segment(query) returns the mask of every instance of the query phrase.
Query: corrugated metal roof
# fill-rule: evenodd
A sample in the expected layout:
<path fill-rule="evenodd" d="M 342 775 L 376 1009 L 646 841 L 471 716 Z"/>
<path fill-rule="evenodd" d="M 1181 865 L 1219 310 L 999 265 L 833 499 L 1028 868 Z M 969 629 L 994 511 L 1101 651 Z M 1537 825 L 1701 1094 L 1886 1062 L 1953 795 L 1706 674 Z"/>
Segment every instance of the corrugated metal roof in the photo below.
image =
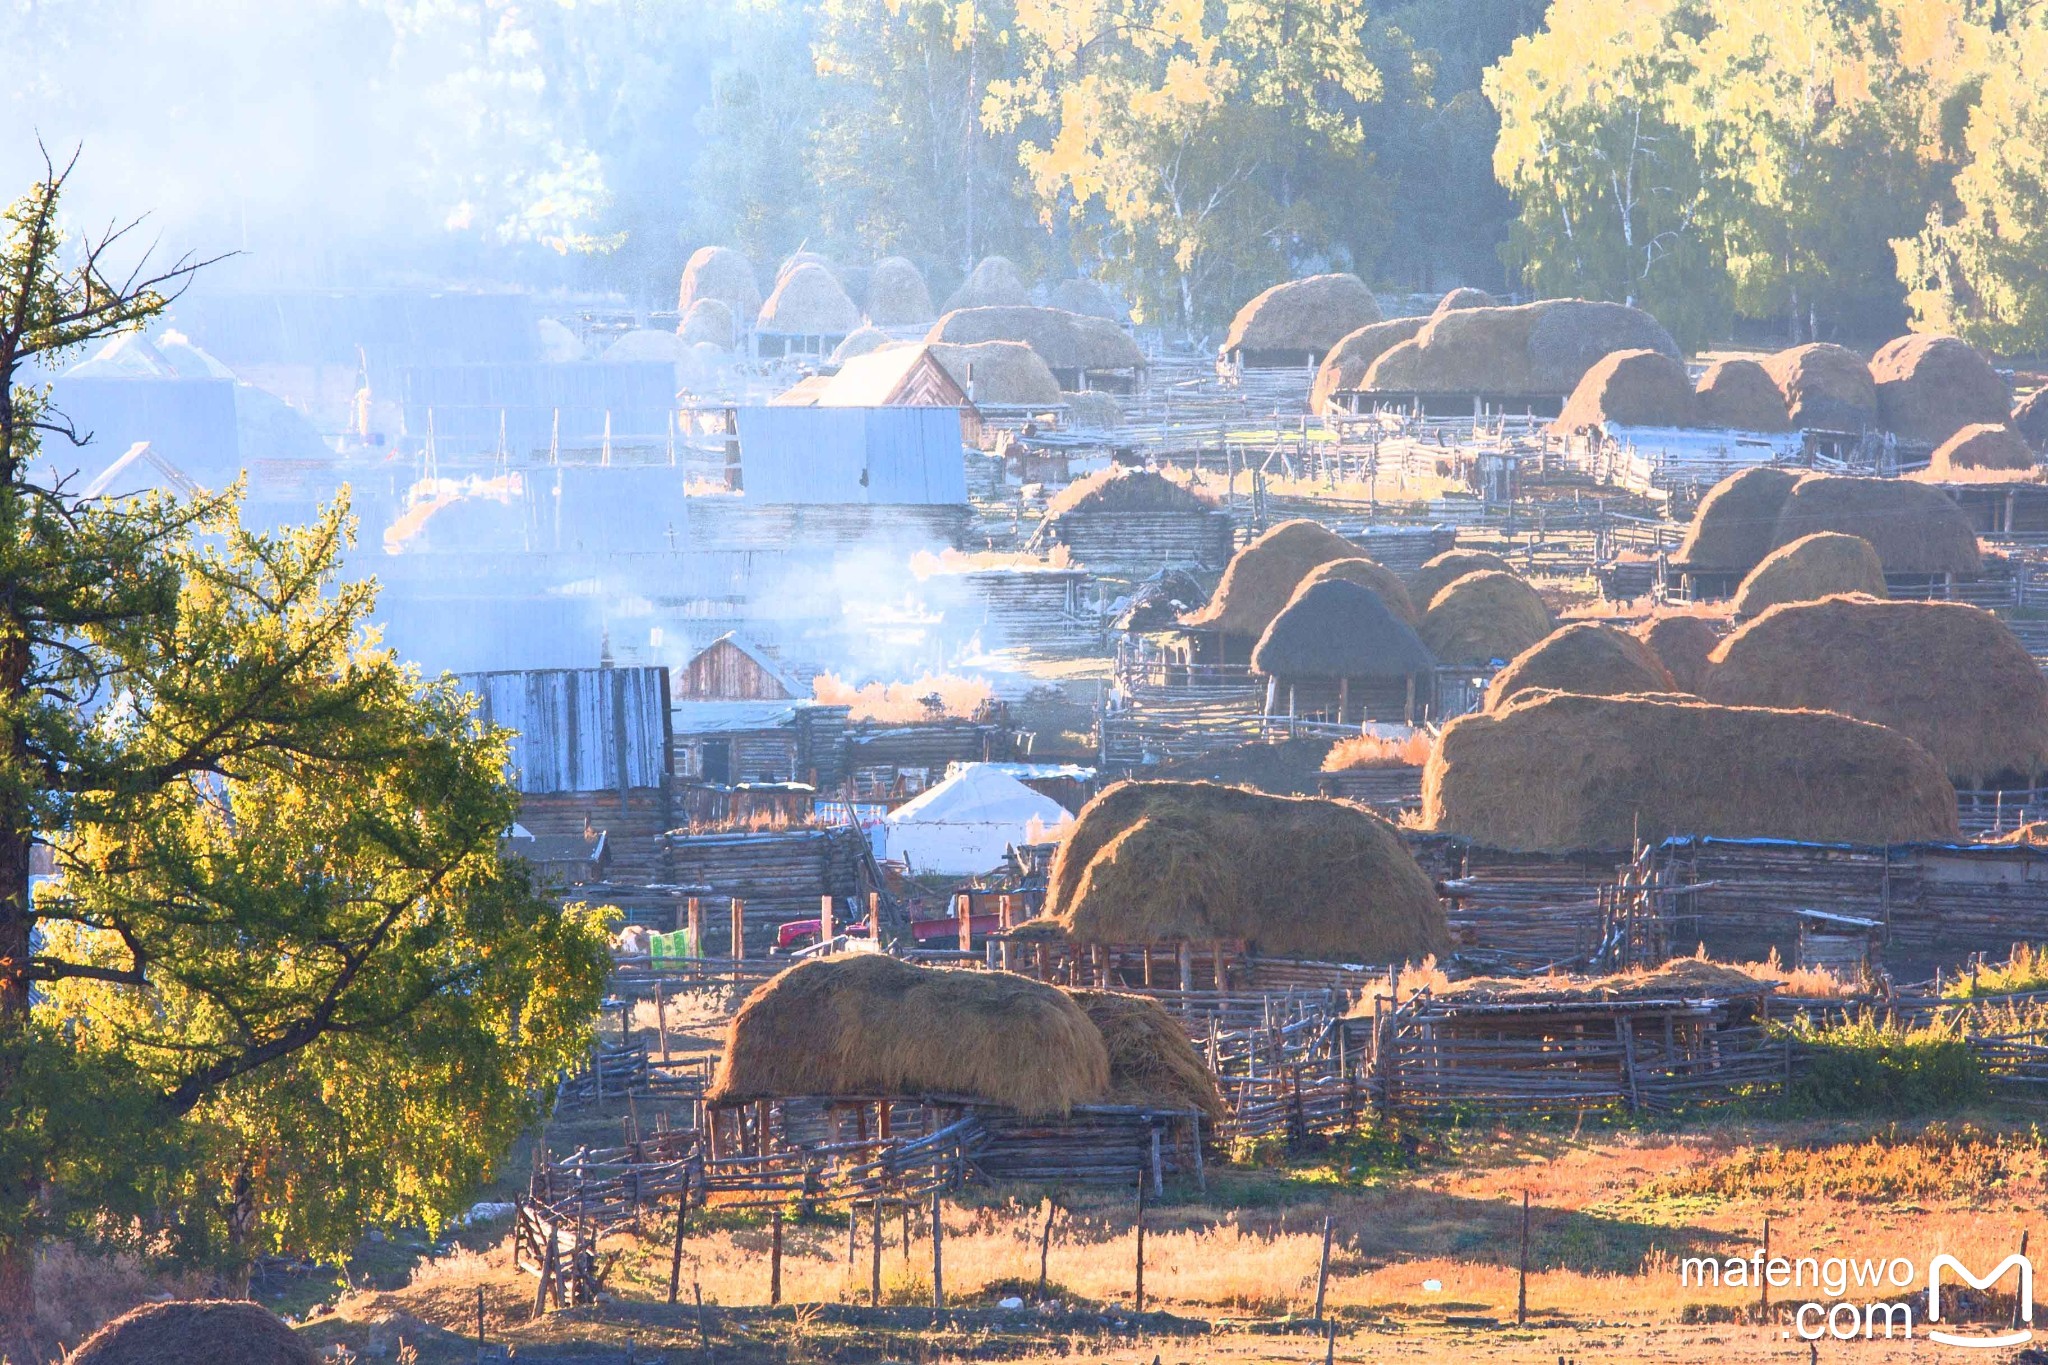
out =
<path fill-rule="evenodd" d="M 772 407 L 739 409 L 738 426 L 743 483 L 748 501 L 773 504 L 836 503 L 903 504 L 963 504 L 967 501 L 959 412 L 952 407 Z"/>
<path fill-rule="evenodd" d="M 669 687 L 666 667 L 543 670 L 461 674 L 457 679 L 478 697 L 481 718 L 515 732 L 510 765 L 517 789 L 527 793 L 595 792 L 661 786 L 667 772 L 669 744 Z"/>

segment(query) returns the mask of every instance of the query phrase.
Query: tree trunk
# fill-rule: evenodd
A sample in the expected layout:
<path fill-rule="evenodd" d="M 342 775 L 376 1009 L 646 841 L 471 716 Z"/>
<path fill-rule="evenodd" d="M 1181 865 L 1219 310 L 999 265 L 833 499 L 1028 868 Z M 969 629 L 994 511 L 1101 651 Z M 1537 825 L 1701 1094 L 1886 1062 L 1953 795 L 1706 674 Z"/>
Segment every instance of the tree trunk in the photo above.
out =
<path fill-rule="evenodd" d="M 27 812 L 14 802 L 0 803 L 0 1122 L 12 1123 L 23 1034 L 29 1023 L 30 991 L 29 968 L 32 924 L 29 897 L 30 858 L 33 836 Z M 34 1317 L 34 1237 L 0 1234 L 0 1356 L 26 1337 Z M 41 1173 L 30 1159 L 12 1168 L 0 1168 L 0 1215 L 21 1224 L 41 1196 Z M 25 690 L 30 655 L 25 633 L 17 622 L 0 627 L 0 695 L 18 699 Z M 26 738 L 17 727 L 3 736 L 16 772 L 27 770 Z"/>

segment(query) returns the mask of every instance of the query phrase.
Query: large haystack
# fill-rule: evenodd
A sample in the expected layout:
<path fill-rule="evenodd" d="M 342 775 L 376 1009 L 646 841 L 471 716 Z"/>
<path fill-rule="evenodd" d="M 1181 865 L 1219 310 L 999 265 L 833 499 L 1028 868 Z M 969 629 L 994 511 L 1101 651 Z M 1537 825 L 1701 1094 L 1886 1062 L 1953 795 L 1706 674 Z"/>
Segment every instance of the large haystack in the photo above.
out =
<path fill-rule="evenodd" d="M 1464 715 L 1447 726 L 1424 772 L 1423 821 L 1429 828 L 1493 848 L 1522 851 L 1621 850 L 1679 835 L 1872 843 L 1953 838 L 1957 830 L 1954 792 L 1933 758 L 1905 734 L 1824 712 L 1727 707 L 1674 697 L 1595 697 L 1536 691 L 1523 695 L 1498 712 Z"/>
<path fill-rule="evenodd" d="M 1785 401 L 1789 420 L 1794 428 L 1859 431 L 1878 423 L 1876 391 L 1868 365 L 1853 352 L 1833 343 L 1811 343 L 1775 353 L 1761 362 Z"/>
<path fill-rule="evenodd" d="M 943 311 L 948 312 L 967 308 L 1024 306 L 1030 304 L 1030 290 L 1016 266 L 1005 257 L 991 256 L 983 259 L 977 264 L 962 285 L 946 299 Z"/>
<path fill-rule="evenodd" d="M 1211 1071 L 1191 1042 L 1186 1028 L 1155 999 L 1103 990 L 1072 990 L 1068 991 L 1102 1035 L 1109 1062 L 1108 1103 L 1167 1109 L 1194 1110 L 1213 1120 L 1221 1120 L 1228 1112 Z"/>
<path fill-rule="evenodd" d="M 1047 907 L 1080 943 L 1142 943 L 1244 939 L 1261 955 L 1359 962 L 1402 961 L 1449 950 L 1448 928 L 1432 887 L 1393 827 L 1357 806 L 1323 799 L 1282 797 L 1204 783 L 1128 782 L 1116 784 L 1087 804 L 1057 855 L 1050 875 Z"/>
<path fill-rule="evenodd" d="M 2004 423 L 2011 410 L 2011 393 L 2005 381 L 1974 347 L 1954 336 L 1918 333 L 1897 338 L 1878 349 L 1869 366 L 1876 393 L 1879 421 L 1901 440 L 1934 447 L 1967 425 Z"/>
<path fill-rule="evenodd" d="M 1976 574 L 1982 567 L 1974 526 L 1954 501 L 1939 489 L 1909 480 L 1809 474 L 1795 484 L 1780 510 L 1773 541 L 1778 547 L 1822 530 L 1860 536 L 1875 548 L 1887 574 Z"/>
<path fill-rule="evenodd" d="M 1345 336 L 1382 319 L 1375 295 L 1356 275 L 1335 272 L 1286 282 L 1268 288 L 1244 304 L 1233 319 L 1221 349 L 1228 355 L 1243 355 L 1250 364 L 1316 364 Z"/>
<path fill-rule="evenodd" d="M 1510 660 L 1551 633 L 1553 622 L 1548 608 L 1529 584 L 1514 574 L 1482 570 L 1455 579 L 1436 594 L 1423 614 L 1419 634 L 1441 663 L 1457 665 L 1483 665 L 1493 660 Z"/>
<path fill-rule="evenodd" d="M 863 325 L 839 342 L 830 355 L 830 364 L 843 365 L 848 361 L 889 347 L 893 340 L 888 333 L 875 326 Z"/>
<path fill-rule="evenodd" d="M 878 261 L 869 274 L 866 307 L 867 321 L 879 327 L 926 325 L 935 319 L 936 312 L 923 275 L 911 261 L 898 255 Z"/>
<path fill-rule="evenodd" d="M 253 1302 L 232 1300 L 197 1300 L 147 1304 L 117 1317 L 93 1333 L 66 1360 L 68 1365 L 315 1365 L 318 1355 L 272 1313 Z"/>
<path fill-rule="evenodd" d="M 777 268 L 776 279 L 779 282 L 797 269 L 807 265 L 816 265 L 837 277 L 837 271 L 830 258 L 820 253 L 799 248 L 786 256 Z"/>
<path fill-rule="evenodd" d="M 1601 429 L 1610 424 L 1638 426 L 1686 427 L 1697 420 L 1693 385 L 1681 360 L 1656 350 L 1636 349 L 1612 352 L 1596 361 L 1573 389 L 1552 429 L 1562 433 Z"/>
<path fill-rule="evenodd" d="M 1677 359 L 1681 353 L 1667 331 L 1648 314 L 1625 305 L 1574 299 L 1557 299 L 1510 307 L 1460 309 L 1437 313 L 1412 340 L 1390 347 L 1370 368 L 1360 386 L 1366 390 L 1391 393 L 1544 396 L 1569 394 L 1597 361 L 1617 350 L 1650 349 Z"/>
<path fill-rule="evenodd" d="M 706 1098 L 715 1105 L 782 1097 L 955 1095 L 975 1097 L 1028 1115 L 1056 1114 L 1102 1096 L 1109 1082 L 1108 1060 L 1100 1033 L 1074 1001 L 1056 988 L 1017 975 L 915 966 L 881 954 L 853 954 L 798 963 L 754 990 L 728 1027 L 723 1057 Z"/>
<path fill-rule="evenodd" d="M 2029 394 L 2015 405 L 2009 421 L 2012 426 L 2036 451 L 2048 451 L 2048 388 L 2042 388 Z"/>
<path fill-rule="evenodd" d="M 710 246 L 697 249 L 689 259 L 683 273 L 678 302 L 678 313 L 686 316 L 699 299 L 714 299 L 726 305 L 737 324 L 746 325 L 757 316 L 762 305 L 762 297 L 751 263 L 740 253 L 729 248 Z"/>
<path fill-rule="evenodd" d="M 1203 515 L 1215 509 L 1215 501 L 1154 471 L 1113 466 L 1070 483 L 1049 501 L 1043 525 L 1050 527 L 1064 517 L 1082 513 L 1145 513 L 1180 512 Z"/>
<path fill-rule="evenodd" d="M 1183 618 L 1183 625 L 1257 639 L 1285 606 L 1304 577 L 1321 563 L 1358 556 L 1358 546 L 1315 522 L 1301 519 L 1278 523 L 1234 554 L 1213 596 L 1202 609 Z"/>
<path fill-rule="evenodd" d="M 685 345 L 705 343 L 728 349 L 734 345 L 737 334 L 735 319 L 730 307 L 721 300 L 705 297 L 694 302 L 678 323 L 677 338 Z"/>
<path fill-rule="evenodd" d="M 1722 633 L 1707 618 L 1689 613 L 1674 613 L 1653 617 L 1633 627 L 1630 633 L 1647 645 L 1671 676 L 1675 689 L 1696 695 L 1704 685 L 1710 655 L 1720 642 Z"/>
<path fill-rule="evenodd" d="M 1510 573 L 1515 572 L 1506 560 L 1490 552 L 1467 549 L 1451 549 L 1424 562 L 1411 577 L 1408 584 L 1412 601 L 1425 608 L 1446 585 L 1468 573 L 1487 571 Z"/>
<path fill-rule="evenodd" d="M 1882 564 L 1874 548 L 1861 537 L 1820 531 L 1784 545 L 1767 556 L 1743 580 L 1734 596 L 1733 609 L 1738 616 L 1752 617 L 1779 603 L 1814 601 L 1839 594 L 1858 593 L 1881 598 L 1888 596 Z"/>
<path fill-rule="evenodd" d="M 1420 615 L 1405 584 L 1398 574 L 1368 557 L 1358 555 L 1324 563 L 1310 572 L 1298 586 L 1296 595 L 1315 583 L 1331 579 L 1352 582 L 1373 591 L 1396 616 L 1412 626 L 1419 622 Z"/>
<path fill-rule="evenodd" d="M 1579 622 L 1563 626 L 1518 655 L 1490 681 L 1482 709 L 1493 714 L 1505 708 L 1519 694 L 1533 689 L 1602 696 L 1671 692 L 1676 688 L 1672 676 L 1648 645 L 1633 636 L 1609 626 L 1590 622 Z"/>
<path fill-rule="evenodd" d="M 1310 412 L 1321 413 L 1329 399 L 1339 393 L 1358 389 L 1374 361 L 1389 348 L 1414 337 L 1429 320 L 1426 316 L 1412 316 L 1366 325 L 1344 336 L 1324 357 L 1317 371 L 1311 393 Z"/>
<path fill-rule="evenodd" d="M 1779 433 L 1792 429 L 1783 395 L 1765 367 L 1755 360 L 1736 358 L 1714 361 L 1703 372 L 1695 388 L 1696 418 L 1700 426 L 1763 433 Z"/>
<path fill-rule="evenodd" d="M 1928 467 L 1909 476 L 1917 481 L 1938 484 L 2025 482 L 2037 481 L 2042 473 L 2034 452 L 2011 424 L 2002 423 L 1974 423 L 1960 428 L 1934 450 Z"/>
<path fill-rule="evenodd" d="M 1372 589 L 1339 577 L 1305 583 L 1263 633 L 1251 657 L 1254 673 L 1286 680 L 1404 679 L 1432 673 L 1436 661 L 1413 629 Z"/>
<path fill-rule="evenodd" d="M 2007 626 L 1990 612 L 1961 603 L 1881 600 L 1858 595 L 1771 607 L 1723 642 L 1713 656 L 1703 695 L 1723 704 L 1825 709 L 1887 726 L 1915 739 L 1933 754 L 1959 788 L 2036 786 L 2048 772 L 2048 679 Z"/>
<path fill-rule="evenodd" d="M 767 301 L 762 305 L 756 326 L 758 331 L 782 335 L 844 337 L 862 325 L 859 310 L 834 276 L 823 265 L 805 261 L 781 276 Z"/>
<path fill-rule="evenodd" d="M 1468 286 L 1459 286 L 1448 291 L 1439 301 L 1433 310 L 1436 314 L 1467 309 L 1498 307 L 1500 302 L 1486 290 Z"/>
<path fill-rule="evenodd" d="M 931 353 L 975 403 L 983 405 L 1034 407 L 1054 407 L 1064 402 L 1059 382 L 1040 356 L 1028 345 L 1004 340 L 969 344 L 930 343 Z"/>
<path fill-rule="evenodd" d="M 951 344 L 972 344 L 999 340 L 1026 343 L 1056 372 L 1119 371 L 1144 367 L 1144 355 L 1129 335 L 1113 322 L 1050 308 L 1030 306 L 972 308 L 948 312 L 933 325 L 926 339 Z"/>
<path fill-rule="evenodd" d="M 1716 484 L 1700 502 L 1685 537 L 1670 561 L 1672 567 L 1687 572 L 1745 574 L 1776 547 L 1778 519 L 1793 488 L 1803 476 L 1802 472 L 1773 466 L 1756 466 L 1733 473 Z"/>
<path fill-rule="evenodd" d="M 1057 282 L 1049 293 L 1048 302 L 1052 307 L 1080 315 L 1104 319 L 1120 324 L 1128 320 L 1128 310 L 1095 281 L 1079 278 L 1069 278 Z"/>
<path fill-rule="evenodd" d="M 631 328 L 615 337 L 602 352 L 602 359 L 608 362 L 659 362 L 671 364 L 684 363 L 688 356 L 687 344 L 677 333 L 651 328 Z"/>

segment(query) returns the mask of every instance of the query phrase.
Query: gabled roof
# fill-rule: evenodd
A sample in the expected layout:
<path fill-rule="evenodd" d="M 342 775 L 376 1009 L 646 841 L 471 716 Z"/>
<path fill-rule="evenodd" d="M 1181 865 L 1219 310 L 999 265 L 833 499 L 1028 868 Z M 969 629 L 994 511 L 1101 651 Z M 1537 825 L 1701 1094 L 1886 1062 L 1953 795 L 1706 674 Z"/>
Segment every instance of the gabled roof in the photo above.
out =
<path fill-rule="evenodd" d="M 820 389 L 815 400 L 820 407 L 861 407 L 911 404 L 923 406 L 970 406 L 967 394 L 926 345 L 889 347 L 851 358 Z"/>
<path fill-rule="evenodd" d="M 87 484 L 80 495 L 84 499 L 104 497 L 127 497 L 158 489 L 188 498 L 198 495 L 199 485 L 181 470 L 153 450 L 149 442 L 138 441 Z"/>
<path fill-rule="evenodd" d="M 813 693 L 813 688 L 797 679 L 786 666 L 767 652 L 763 647 L 740 636 L 735 632 L 727 632 L 711 642 L 692 659 L 700 658 L 722 644 L 730 644 L 776 682 L 793 699 L 809 698 Z"/>

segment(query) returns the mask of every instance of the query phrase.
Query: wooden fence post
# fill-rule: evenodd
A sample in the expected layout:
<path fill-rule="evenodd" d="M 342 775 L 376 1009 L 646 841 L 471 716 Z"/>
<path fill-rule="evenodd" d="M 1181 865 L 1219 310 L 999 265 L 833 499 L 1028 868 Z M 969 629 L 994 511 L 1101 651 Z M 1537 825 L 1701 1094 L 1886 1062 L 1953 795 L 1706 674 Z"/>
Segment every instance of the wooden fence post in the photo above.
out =
<path fill-rule="evenodd" d="M 945 1304 L 943 1274 L 943 1239 L 942 1190 L 935 1188 L 932 1194 L 931 1218 L 933 1307 L 935 1311 L 943 1311 Z"/>
<path fill-rule="evenodd" d="M 1323 1221 L 1321 1249 L 1314 1312 L 1314 1321 L 1324 1322 L 1326 1294 L 1333 1234 L 1333 1218 L 1326 1214 Z"/>
<path fill-rule="evenodd" d="M 1523 1193 L 1518 1274 L 1517 1326 L 1525 1325 L 1527 1318 L 1527 1286 L 1530 1231 L 1530 1193 L 1525 1189 Z"/>
<path fill-rule="evenodd" d="M 675 1305 L 678 1300 L 680 1270 L 686 1233 L 689 1192 L 686 1182 L 679 1196 L 676 1229 L 673 1243 L 668 1292 L 668 1304 Z"/>
<path fill-rule="evenodd" d="M 1145 1174 L 1141 1169 L 1138 1174 L 1138 1196 L 1136 1220 L 1135 1282 L 1134 1287 L 1135 1311 L 1141 1315 L 1144 1311 L 1144 1258 L 1146 1191 Z"/>
<path fill-rule="evenodd" d="M 880 1307 L 882 1292 L 883 1231 L 882 1226 L 882 1201 L 878 1194 L 871 1202 L 871 1266 L 870 1299 L 871 1307 Z"/>
<path fill-rule="evenodd" d="M 769 1301 L 771 1306 L 779 1306 L 782 1295 L 782 1267 L 784 1223 L 782 1211 L 778 1208 L 771 1212 L 770 1286 Z"/>
<path fill-rule="evenodd" d="M 834 898 L 828 894 L 820 897 L 819 942 L 821 946 L 830 944 L 835 936 L 834 913 Z"/>
<path fill-rule="evenodd" d="M 958 949 L 964 954 L 972 951 L 972 901 L 968 894 L 962 893 L 956 898 L 958 938 Z"/>
<path fill-rule="evenodd" d="M 729 900 L 730 928 L 730 942 L 731 956 L 734 960 L 734 981 L 736 986 L 740 983 L 739 962 L 745 955 L 744 904 L 740 898 L 734 897 Z"/>

